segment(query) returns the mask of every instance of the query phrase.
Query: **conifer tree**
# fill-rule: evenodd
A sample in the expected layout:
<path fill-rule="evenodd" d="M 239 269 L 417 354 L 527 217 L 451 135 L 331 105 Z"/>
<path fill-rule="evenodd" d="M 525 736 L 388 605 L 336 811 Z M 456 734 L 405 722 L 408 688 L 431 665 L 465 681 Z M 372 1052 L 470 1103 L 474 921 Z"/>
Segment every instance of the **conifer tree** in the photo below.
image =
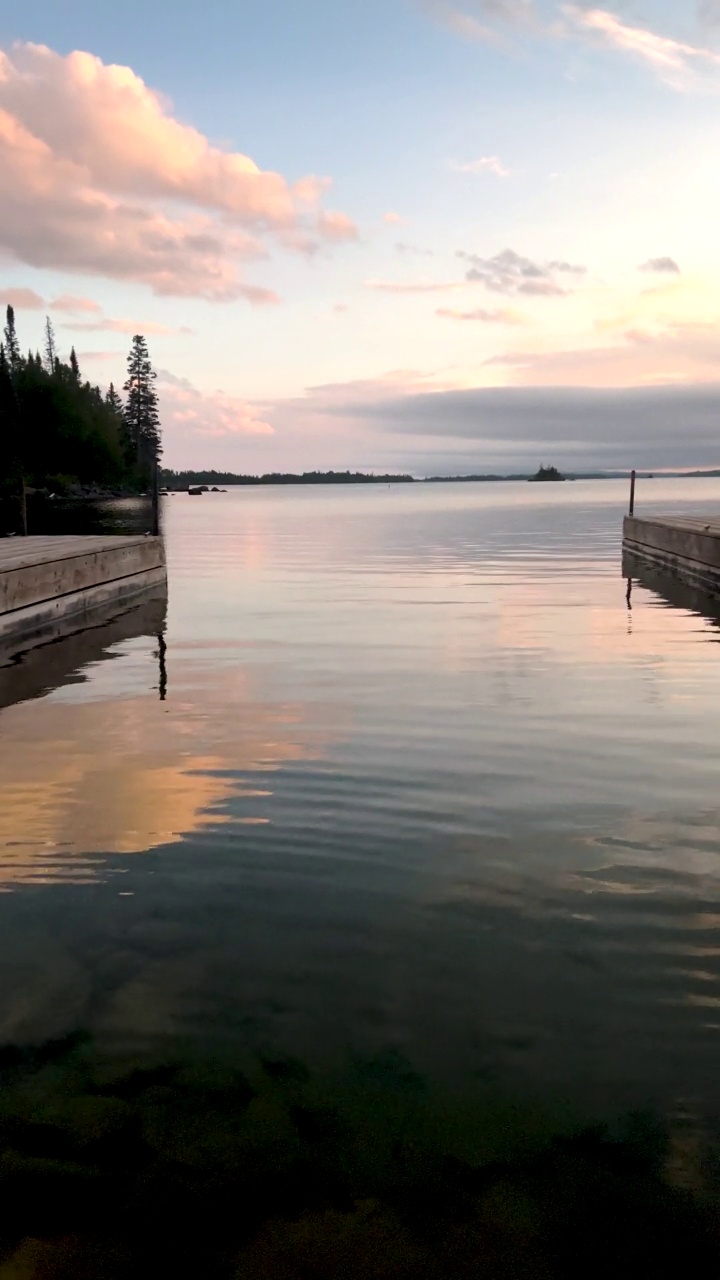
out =
<path fill-rule="evenodd" d="M 20 418 L 19 405 L 10 365 L 4 345 L 0 343 L 0 488 L 7 486 L 7 492 L 13 495 L 15 500 L 19 500 L 19 532 L 27 534 L 27 516 L 25 496 L 25 476 L 20 450 Z M 14 317 L 9 316 L 6 337 L 9 330 L 14 337 Z M 8 313 L 13 310 L 9 306 Z"/>
<path fill-rule="evenodd" d="M 70 359 L 70 365 L 73 381 L 79 385 L 80 381 L 80 374 L 78 362 L 74 346 L 71 348 Z"/>
<path fill-rule="evenodd" d="M 105 402 L 109 409 L 110 409 L 120 417 L 123 417 L 123 405 L 122 400 L 119 394 L 116 390 L 113 383 L 111 381 L 105 398 Z"/>
<path fill-rule="evenodd" d="M 54 372 L 57 359 L 57 350 L 54 329 L 50 316 L 46 316 L 45 329 L 45 344 L 44 353 L 46 370 L 51 376 Z"/>
<path fill-rule="evenodd" d="M 8 304 L 6 312 L 6 323 L 4 333 L 5 354 L 11 377 L 15 377 L 21 367 L 22 362 L 15 324 L 14 308 Z"/>
<path fill-rule="evenodd" d="M 155 388 L 156 374 L 152 367 L 145 339 L 142 335 L 134 335 L 127 362 L 128 376 L 124 386 L 127 397 L 124 410 L 124 417 L 130 441 L 134 450 L 138 466 L 144 470 L 152 463 L 157 461 L 161 453 L 158 397 Z"/>

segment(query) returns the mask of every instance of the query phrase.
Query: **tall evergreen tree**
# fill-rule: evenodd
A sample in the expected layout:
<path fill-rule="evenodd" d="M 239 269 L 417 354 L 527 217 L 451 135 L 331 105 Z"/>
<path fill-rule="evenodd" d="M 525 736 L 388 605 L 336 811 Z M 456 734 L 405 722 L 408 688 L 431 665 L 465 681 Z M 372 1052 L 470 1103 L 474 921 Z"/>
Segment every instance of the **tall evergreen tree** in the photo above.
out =
<path fill-rule="evenodd" d="M 123 405 L 122 400 L 119 394 L 116 390 L 113 383 L 111 381 L 105 398 L 105 402 L 109 409 L 120 417 L 123 417 Z"/>
<path fill-rule="evenodd" d="M 77 357 L 74 346 L 71 348 L 70 359 L 70 367 L 73 381 L 79 385 L 80 381 L 80 372 Z"/>
<path fill-rule="evenodd" d="M 158 460 L 161 452 L 158 398 L 155 386 L 156 374 L 152 367 L 145 339 L 142 335 L 134 335 L 127 363 L 128 376 L 124 386 L 127 397 L 124 410 L 124 417 L 130 440 L 140 469 L 146 472 L 150 464 Z"/>
<path fill-rule="evenodd" d="M 25 473 L 21 451 L 20 428 L 20 408 L 10 365 L 4 345 L 0 343 L 0 490 L 10 497 L 16 514 L 11 518 L 14 532 L 27 533 L 27 516 L 25 494 Z M 14 317 L 8 322 L 8 328 L 14 336 Z"/>
<path fill-rule="evenodd" d="M 48 374 L 52 375 L 55 370 L 55 366 L 57 358 L 57 350 L 54 329 L 50 316 L 46 316 L 45 329 L 45 345 L 44 349 L 45 365 Z"/>
<path fill-rule="evenodd" d="M 21 368 L 22 362 L 15 324 L 14 308 L 8 304 L 6 311 L 6 323 L 4 333 L 5 354 L 11 377 L 15 377 Z"/>

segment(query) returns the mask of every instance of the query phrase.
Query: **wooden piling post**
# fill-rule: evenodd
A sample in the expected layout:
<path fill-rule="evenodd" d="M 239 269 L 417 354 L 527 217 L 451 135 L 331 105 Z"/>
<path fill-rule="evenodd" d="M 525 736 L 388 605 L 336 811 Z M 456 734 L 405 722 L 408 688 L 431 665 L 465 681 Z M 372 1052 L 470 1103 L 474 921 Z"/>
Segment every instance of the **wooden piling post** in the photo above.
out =
<path fill-rule="evenodd" d="M 632 469 L 631 474 L 630 501 L 629 506 L 629 515 L 631 518 L 634 514 L 636 480 L 636 471 Z"/>
<path fill-rule="evenodd" d="M 159 470 L 157 454 L 154 450 L 152 470 L 152 534 L 159 537 L 160 531 L 159 492 Z"/>

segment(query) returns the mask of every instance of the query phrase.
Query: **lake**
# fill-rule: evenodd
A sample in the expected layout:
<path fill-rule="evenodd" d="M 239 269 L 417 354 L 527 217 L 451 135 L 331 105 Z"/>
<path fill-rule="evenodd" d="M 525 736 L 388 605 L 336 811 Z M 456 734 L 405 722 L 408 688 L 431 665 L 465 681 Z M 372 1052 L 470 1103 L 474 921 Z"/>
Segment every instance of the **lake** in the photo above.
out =
<path fill-rule="evenodd" d="M 272 1204 L 296 1217 L 317 1149 L 350 1203 L 383 1197 L 396 1182 L 398 1142 L 476 1170 L 552 1150 L 561 1136 L 603 1132 L 597 1146 L 638 1142 L 673 1193 L 713 1198 L 720 1168 L 720 625 L 710 606 L 621 576 L 620 539 L 628 485 L 609 481 L 559 485 L 485 484 L 255 489 L 163 500 L 169 574 L 168 609 L 153 603 L 103 628 L 35 653 L 0 673 L 0 1067 L 6 1073 L 0 1122 L 45 1132 L 10 1142 L 32 1187 L 38 1159 L 61 1161 L 66 1187 L 82 1166 L 86 1204 L 88 1167 L 114 1178 L 130 1125 L 143 1125 L 143 1197 L 132 1177 L 123 1185 L 133 1216 L 159 1167 L 207 1176 L 249 1160 L 264 1190 L 237 1239 L 254 1239 Z M 718 513 L 720 480 L 639 481 L 637 511 Z M 12 1239 L 87 1231 L 72 1197 L 61 1192 L 49 1219 L 14 1188 L 21 1221 Z M 226 1243 L 211 1266 L 230 1276 Z"/>

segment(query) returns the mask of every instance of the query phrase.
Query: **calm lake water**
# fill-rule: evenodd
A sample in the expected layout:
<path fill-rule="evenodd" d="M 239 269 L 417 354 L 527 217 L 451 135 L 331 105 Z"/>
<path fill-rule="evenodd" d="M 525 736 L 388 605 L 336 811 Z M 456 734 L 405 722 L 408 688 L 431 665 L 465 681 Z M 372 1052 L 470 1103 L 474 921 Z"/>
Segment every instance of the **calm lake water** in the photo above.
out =
<path fill-rule="evenodd" d="M 87 1072 L 139 1071 L 138 1063 L 234 1063 L 248 1081 L 358 1082 L 446 1100 L 500 1100 L 559 1129 L 648 1112 L 669 1128 L 677 1181 L 706 1188 L 716 1175 L 720 1084 L 720 655 L 718 622 L 636 581 L 629 601 L 619 558 L 626 483 L 578 482 L 561 486 L 446 484 L 408 487 L 262 489 L 164 500 L 170 589 L 167 621 L 156 606 L 32 656 L 0 674 L 0 1043 L 15 1048 L 11 1063 L 38 1070 L 61 1044 Z M 652 481 L 639 484 L 638 510 L 718 514 L 720 481 Z"/>

